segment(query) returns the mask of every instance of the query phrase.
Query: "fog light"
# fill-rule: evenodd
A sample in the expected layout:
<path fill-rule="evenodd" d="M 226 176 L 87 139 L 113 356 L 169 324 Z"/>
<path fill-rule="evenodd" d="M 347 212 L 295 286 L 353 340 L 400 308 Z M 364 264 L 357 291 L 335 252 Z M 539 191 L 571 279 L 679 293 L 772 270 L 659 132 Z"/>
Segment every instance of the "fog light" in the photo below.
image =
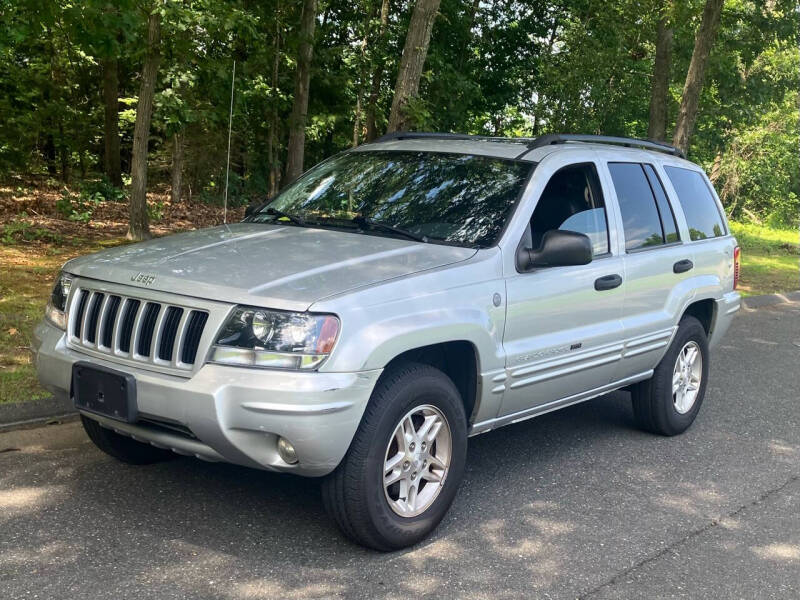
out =
<path fill-rule="evenodd" d="M 295 450 L 291 443 L 282 437 L 279 437 L 277 445 L 279 454 L 283 461 L 289 464 L 296 464 L 298 460 Z"/>

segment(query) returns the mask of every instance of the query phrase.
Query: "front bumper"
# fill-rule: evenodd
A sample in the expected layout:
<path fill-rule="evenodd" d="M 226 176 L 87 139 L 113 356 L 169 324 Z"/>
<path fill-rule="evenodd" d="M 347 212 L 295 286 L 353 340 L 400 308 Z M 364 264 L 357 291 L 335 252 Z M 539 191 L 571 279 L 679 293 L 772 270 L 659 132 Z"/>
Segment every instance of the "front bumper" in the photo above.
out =
<path fill-rule="evenodd" d="M 69 397 L 73 364 L 79 360 L 134 374 L 137 386 L 137 403 L 141 421 L 132 425 L 85 413 L 105 426 L 141 441 L 207 460 L 228 462 L 262 469 L 290 472 L 307 476 L 320 476 L 331 472 L 345 456 L 381 370 L 350 373 L 298 372 L 253 369 L 206 364 L 190 378 L 163 374 L 143 369 L 134 369 L 79 353 L 67 347 L 65 333 L 47 322 L 41 322 L 34 331 L 34 347 L 38 377 L 42 385 L 57 396 Z M 300 462 L 294 465 L 285 464 L 277 452 L 278 436 L 284 437 L 294 445 Z"/>

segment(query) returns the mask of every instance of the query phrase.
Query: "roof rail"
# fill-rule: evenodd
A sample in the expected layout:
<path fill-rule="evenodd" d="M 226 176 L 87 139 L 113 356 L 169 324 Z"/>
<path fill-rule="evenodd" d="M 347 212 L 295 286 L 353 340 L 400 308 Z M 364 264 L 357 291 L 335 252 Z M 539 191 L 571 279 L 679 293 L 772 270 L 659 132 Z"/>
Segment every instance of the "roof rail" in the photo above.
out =
<path fill-rule="evenodd" d="M 682 158 L 686 158 L 682 150 L 662 142 L 647 140 L 636 138 L 596 135 L 570 134 L 548 134 L 537 138 L 528 146 L 532 149 L 542 147 L 549 145 L 573 142 L 581 142 L 607 144 L 639 148 L 661 152 Z"/>
<path fill-rule="evenodd" d="M 426 139 L 461 140 L 515 143 L 525 144 L 529 150 L 551 145 L 575 142 L 595 143 L 626 146 L 656 151 L 679 157 L 684 159 L 686 155 L 680 149 L 662 142 L 636 138 L 582 134 L 548 134 L 537 137 L 506 137 L 473 135 L 453 133 L 396 131 L 382 136 L 372 142 L 376 143 L 397 140 Z"/>
<path fill-rule="evenodd" d="M 398 131 L 386 134 L 374 140 L 373 143 L 385 142 L 396 140 L 425 139 L 461 140 L 472 141 L 483 141 L 513 143 L 529 144 L 534 142 L 538 138 L 522 137 L 517 138 L 496 136 L 486 136 L 454 133 Z"/>

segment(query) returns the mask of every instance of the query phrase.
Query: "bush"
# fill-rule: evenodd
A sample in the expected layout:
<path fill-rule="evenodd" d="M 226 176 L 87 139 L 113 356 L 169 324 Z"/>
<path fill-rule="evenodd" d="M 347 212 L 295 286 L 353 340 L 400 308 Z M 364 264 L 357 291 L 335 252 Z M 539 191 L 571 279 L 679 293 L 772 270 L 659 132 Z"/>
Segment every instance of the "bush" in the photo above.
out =
<path fill-rule="evenodd" d="M 163 218 L 165 205 L 163 201 L 159 201 L 155 202 L 151 202 L 147 204 L 147 208 L 148 216 L 151 221 L 158 222 Z"/>
<path fill-rule="evenodd" d="M 33 226 L 32 224 L 23 219 L 28 215 L 23 212 L 20 216 L 22 219 L 15 219 L 0 227 L 0 240 L 3 244 L 10 245 L 27 242 L 40 241 L 55 243 L 60 243 L 64 240 L 60 235 L 43 228 Z"/>
<path fill-rule="evenodd" d="M 72 221 L 84 223 L 89 222 L 96 207 L 104 200 L 100 193 L 75 195 L 66 188 L 64 188 L 59 199 L 56 203 L 56 208 L 61 215 Z"/>
<path fill-rule="evenodd" d="M 800 164 L 797 157 L 798 138 L 796 129 L 797 123 L 795 97 L 789 94 L 783 104 L 765 114 L 749 128 L 738 132 L 721 161 L 719 169 L 719 180 L 716 185 L 727 212 L 732 218 L 766 224 L 774 228 L 797 228 L 800 223 L 800 201 L 797 190 L 800 179 Z"/>
<path fill-rule="evenodd" d="M 113 202 L 126 202 L 128 198 L 125 190 L 116 187 L 105 177 L 99 180 L 84 182 L 81 187 L 80 196 L 83 198 L 100 198 L 101 200 Z"/>

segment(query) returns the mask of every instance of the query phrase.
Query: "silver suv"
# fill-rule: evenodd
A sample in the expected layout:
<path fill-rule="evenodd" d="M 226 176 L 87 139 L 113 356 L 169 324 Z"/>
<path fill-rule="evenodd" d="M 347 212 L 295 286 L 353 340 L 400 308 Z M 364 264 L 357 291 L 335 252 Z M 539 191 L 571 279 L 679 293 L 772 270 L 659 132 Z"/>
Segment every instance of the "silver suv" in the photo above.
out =
<path fill-rule="evenodd" d="M 325 507 L 349 538 L 380 551 L 416 544 L 435 528 L 452 503 L 465 468 L 467 438 L 622 388 L 630 390 L 636 419 L 645 430 L 673 436 L 688 428 L 700 410 L 709 374 L 709 349 L 723 337 L 740 305 L 737 247 L 716 194 L 703 171 L 670 146 L 626 138 L 554 135 L 531 139 L 477 138 L 455 134 L 394 134 L 326 160 L 304 174 L 269 203 L 249 210 L 244 222 L 152 240 L 68 261 L 57 281 L 44 320 L 35 330 L 36 363 L 41 384 L 56 394 L 73 398 L 89 437 L 102 450 L 127 463 L 145 464 L 177 454 L 308 476 L 322 476 Z"/>

